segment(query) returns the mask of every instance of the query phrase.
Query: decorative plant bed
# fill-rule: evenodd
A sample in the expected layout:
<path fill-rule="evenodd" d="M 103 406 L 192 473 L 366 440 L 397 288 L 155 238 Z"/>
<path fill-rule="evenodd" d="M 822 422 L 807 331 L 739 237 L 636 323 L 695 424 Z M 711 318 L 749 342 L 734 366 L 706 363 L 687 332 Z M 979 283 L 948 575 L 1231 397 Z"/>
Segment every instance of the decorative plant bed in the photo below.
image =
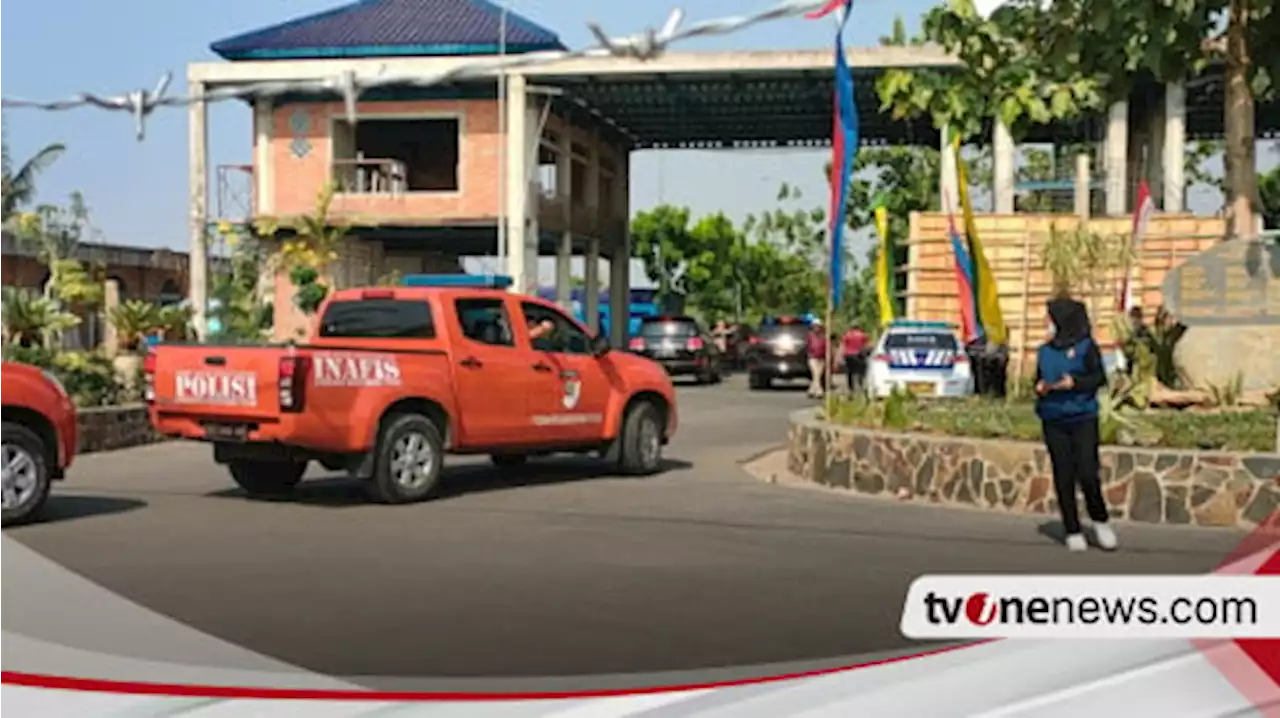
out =
<path fill-rule="evenodd" d="M 792 415 L 788 444 L 788 470 L 808 481 L 860 493 L 1004 511 L 1057 514 L 1050 465 L 1042 443 L 1023 439 L 997 439 L 866 428 L 823 421 L 816 410 L 805 410 Z M 1101 452 L 1103 491 L 1113 517 L 1141 522 L 1255 528 L 1280 507 L 1280 454 L 1267 452 L 1208 451 L 1196 449 L 1104 446 Z"/>

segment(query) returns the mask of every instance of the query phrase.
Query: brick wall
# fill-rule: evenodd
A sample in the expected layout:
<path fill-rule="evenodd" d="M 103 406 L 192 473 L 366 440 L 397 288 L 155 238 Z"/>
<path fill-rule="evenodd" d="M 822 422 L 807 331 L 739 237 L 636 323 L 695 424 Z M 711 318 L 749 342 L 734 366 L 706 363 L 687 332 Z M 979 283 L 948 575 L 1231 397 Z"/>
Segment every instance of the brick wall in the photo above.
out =
<path fill-rule="evenodd" d="M 430 100 L 362 103 L 360 116 L 376 119 L 379 114 L 407 120 L 418 114 L 427 119 L 432 115 L 459 117 L 461 130 L 459 153 L 459 192 L 408 193 L 397 196 L 337 196 L 332 206 L 334 214 L 373 215 L 383 219 L 432 220 L 492 218 L 498 215 L 498 159 L 501 140 L 496 100 Z M 333 120 L 345 115 L 342 103 L 299 103 L 275 108 L 271 154 L 273 166 L 273 215 L 305 214 L 313 210 L 317 193 L 331 177 Z M 301 157 L 295 151 L 295 141 L 307 149 Z"/>
<path fill-rule="evenodd" d="M 167 280 L 173 282 L 181 295 L 186 295 L 186 277 L 184 272 L 164 268 L 108 265 L 105 272 L 107 278 L 116 278 L 121 284 L 121 299 L 141 299 L 157 303 Z M 0 266 L 0 281 L 6 286 L 21 287 L 40 291 L 48 273 L 47 268 L 34 258 L 14 255 L 5 255 Z"/>

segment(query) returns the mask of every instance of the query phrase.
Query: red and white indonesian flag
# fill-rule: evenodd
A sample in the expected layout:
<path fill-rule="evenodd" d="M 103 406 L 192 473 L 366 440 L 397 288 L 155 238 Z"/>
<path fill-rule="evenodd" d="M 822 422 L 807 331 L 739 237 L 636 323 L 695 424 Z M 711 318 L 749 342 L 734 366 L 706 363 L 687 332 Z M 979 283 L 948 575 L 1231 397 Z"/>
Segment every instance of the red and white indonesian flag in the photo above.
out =
<path fill-rule="evenodd" d="M 1135 211 L 1133 219 L 1131 247 L 1136 254 L 1145 234 L 1150 219 L 1156 210 L 1147 183 L 1144 179 L 1138 186 Z M 1126 268 L 1126 272 L 1121 281 L 1118 308 L 1120 312 L 1127 312 L 1136 305 L 1136 299 L 1133 294 L 1130 268 Z"/>

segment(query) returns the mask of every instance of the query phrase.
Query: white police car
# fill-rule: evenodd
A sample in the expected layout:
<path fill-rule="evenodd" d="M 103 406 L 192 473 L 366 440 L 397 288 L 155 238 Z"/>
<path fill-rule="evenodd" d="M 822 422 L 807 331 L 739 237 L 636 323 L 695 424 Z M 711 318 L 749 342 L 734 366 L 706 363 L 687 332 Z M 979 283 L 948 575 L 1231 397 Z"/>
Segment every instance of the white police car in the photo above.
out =
<path fill-rule="evenodd" d="M 868 364 L 865 383 L 866 391 L 873 397 L 887 397 L 895 388 L 922 397 L 962 397 L 974 394 L 974 375 L 968 357 L 952 326 L 942 322 L 897 321 L 889 325 L 877 343 Z"/>

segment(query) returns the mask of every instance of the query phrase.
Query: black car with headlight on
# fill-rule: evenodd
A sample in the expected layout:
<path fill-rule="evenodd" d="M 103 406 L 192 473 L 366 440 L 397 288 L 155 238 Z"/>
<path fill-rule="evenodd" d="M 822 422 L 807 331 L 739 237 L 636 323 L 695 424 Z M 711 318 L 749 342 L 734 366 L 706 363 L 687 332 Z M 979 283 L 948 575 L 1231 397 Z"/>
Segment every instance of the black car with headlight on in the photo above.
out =
<path fill-rule="evenodd" d="M 719 383 L 722 373 L 722 354 L 707 333 L 694 318 L 686 316 L 644 317 L 636 335 L 630 339 L 628 348 L 631 352 L 647 357 L 661 364 L 672 377 L 691 376 L 696 378 L 699 383 Z"/>
<path fill-rule="evenodd" d="M 799 318 L 783 317 L 769 324 L 763 325 L 751 338 L 745 357 L 745 364 L 748 375 L 748 381 L 750 389 L 768 389 L 777 380 L 811 380 L 807 358 L 806 341 L 809 330 L 808 323 Z"/>

